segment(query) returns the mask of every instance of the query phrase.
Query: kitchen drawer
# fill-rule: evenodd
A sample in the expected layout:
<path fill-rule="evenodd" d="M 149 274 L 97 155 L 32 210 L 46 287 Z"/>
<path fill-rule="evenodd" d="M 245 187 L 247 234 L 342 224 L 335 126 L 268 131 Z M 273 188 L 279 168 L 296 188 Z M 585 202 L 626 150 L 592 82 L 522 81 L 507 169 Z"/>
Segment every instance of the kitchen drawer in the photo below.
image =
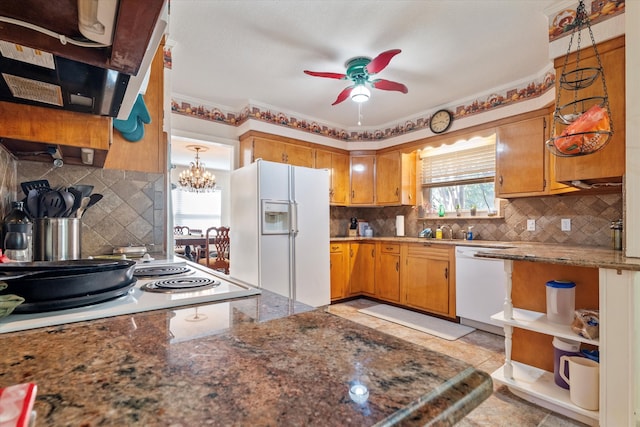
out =
<path fill-rule="evenodd" d="M 331 243 L 330 246 L 330 253 L 334 253 L 341 252 L 344 250 L 344 244 L 338 243 Z"/>
<path fill-rule="evenodd" d="M 422 244 L 408 244 L 407 254 L 408 256 L 423 257 L 431 259 L 437 259 L 447 261 L 449 261 L 453 251 L 452 252 L 453 247 L 449 248 L 436 245 L 432 245 L 429 243 Z"/>
<path fill-rule="evenodd" d="M 381 243 L 380 246 L 380 251 L 384 253 L 397 254 L 401 253 L 400 252 L 400 244 L 385 243 Z"/>

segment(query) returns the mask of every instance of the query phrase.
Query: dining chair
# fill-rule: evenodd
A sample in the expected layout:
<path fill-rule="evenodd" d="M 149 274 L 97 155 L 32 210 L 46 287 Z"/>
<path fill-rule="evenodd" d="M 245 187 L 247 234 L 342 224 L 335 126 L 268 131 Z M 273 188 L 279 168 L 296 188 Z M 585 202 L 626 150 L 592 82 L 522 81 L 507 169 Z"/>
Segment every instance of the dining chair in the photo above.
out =
<path fill-rule="evenodd" d="M 229 248 L 230 244 L 229 231 L 229 227 L 222 226 L 220 227 L 211 227 L 206 230 L 205 243 L 204 247 L 199 249 L 200 253 L 198 259 L 198 263 L 214 270 L 218 270 L 222 271 L 226 274 L 229 274 L 229 267 L 230 263 L 229 258 Z"/>
<path fill-rule="evenodd" d="M 174 226 L 174 236 L 178 236 L 189 235 L 190 231 L 189 227 L 185 226 Z M 189 256 L 191 255 L 186 253 L 185 246 L 181 245 L 175 245 L 174 248 L 174 253 L 175 253 L 181 256 L 185 256 L 190 259 L 193 257 Z"/>

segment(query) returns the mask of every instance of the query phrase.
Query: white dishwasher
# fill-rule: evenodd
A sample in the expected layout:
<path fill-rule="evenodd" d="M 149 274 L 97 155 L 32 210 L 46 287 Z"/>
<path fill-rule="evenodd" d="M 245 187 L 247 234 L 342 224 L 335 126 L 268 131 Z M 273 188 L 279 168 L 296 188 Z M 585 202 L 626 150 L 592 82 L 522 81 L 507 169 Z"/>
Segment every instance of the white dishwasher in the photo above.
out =
<path fill-rule="evenodd" d="M 504 269 L 504 260 L 498 259 L 473 257 L 476 252 L 497 249 L 466 246 L 456 246 L 455 254 L 456 270 L 456 313 L 462 324 L 504 336 L 503 328 L 500 323 L 491 319 L 492 315 L 502 311 L 505 298 L 505 291 L 506 277 Z"/>

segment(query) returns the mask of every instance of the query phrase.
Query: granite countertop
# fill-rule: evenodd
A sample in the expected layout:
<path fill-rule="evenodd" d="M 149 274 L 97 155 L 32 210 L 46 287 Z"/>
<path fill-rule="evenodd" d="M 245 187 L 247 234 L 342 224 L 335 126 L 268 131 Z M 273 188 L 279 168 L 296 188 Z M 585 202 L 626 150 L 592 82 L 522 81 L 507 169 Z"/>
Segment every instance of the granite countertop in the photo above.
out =
<path fill-rule="evenodd" d="M 623 252 L 610 249 L 606 249 L 597 247 L 584 247 L 557 245 L 522 245 L 522 246 L 496 251 L 485 251 L 479 252 L 475 255 L 480 257 L 521 261 L 540 262 L 554 264 L 622 270 L 640 271 L 640 258 L 633 258 L 625 257 Z"/>
<path fill-rule="evenodd" d="M 492 382 L 489 375 L 463 362 L 344 319 L 319 309 L 293 304 L 289 300 L 265 292 L 258 296 L 186 308 L 162 310 L 4 334 L 2 338 L 3 357 L 0 361 L 0 387 L 32 381 L 39 386 L 35 406 L 39 426 L 79 425 L 86 426 L 109 425 L 279 425 L 425 425 L 452 425 L 492 394 Z M 368 399 L 350 398 L 349 388 L 359 382 L 369 389 Z"/>
<path fill-rule="evenodd" d="M 451 239 L 419 238 L 421 237 L 397 237 L 393 236 L 363 237 L 359 236 L 357 237 L 331 237 L 330 241 L 334 242 L 367 241 L 375 242 L 380 241 L 399 243 L 411 243 L 432 244 L 454 246 L 471 246 L 497 248 L 505 248 L 513 246 L 513 242 L 496 241 L 486 240 L 473 240 Z"/>
<path fill-rule="evenodd" d="M 408 237 L 375 237 L 371 238 L 357 237 L 332 237 L 331 242 L 352 241 L 385 241 L 399 243 L 420 243 L 437 245 L 472 246 L 488 249 L 476 253 L 477 257 L 537 262 L 578 266 L 624 270 L 640 271 L 640 258 L 633 258 L 625 257 L 623 252 L 601 247 L 564 245 L 535 242 L 475 240 L 468 241 L 455 239 L 451 240 L 443 239 Z"/>

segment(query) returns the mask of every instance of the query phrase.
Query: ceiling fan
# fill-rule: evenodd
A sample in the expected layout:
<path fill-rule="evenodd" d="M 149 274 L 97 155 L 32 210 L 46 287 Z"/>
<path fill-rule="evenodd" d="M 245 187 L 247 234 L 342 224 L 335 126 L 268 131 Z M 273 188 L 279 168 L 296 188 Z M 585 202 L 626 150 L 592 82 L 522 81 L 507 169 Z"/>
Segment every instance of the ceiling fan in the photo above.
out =
<path fill-rule="evenodd" d="M 369 99 L 370 93 L 367 84 L 373 88 L 382 90 L 393 91 L 398 91 L 406 94 L 408 91 L 407 87 L 403 84 L 383 79 L 371 79 L 370 77 L 382 71 L 389 63 L 393 57 L 402 51 L 399 49 L 393 49 L 381 53 L 373 59 L 366 57 L 356 57 L 349 60 L 345 63 L 346 70 L 346 74 L 327 72 L 317 72 L 304 70 L 304 73 L 312 76 L 330 78 L 342 80 L 350 80 L 354 83 L 342 91 L 332 105 L 338 104 L 350 97 L 356 102 L 364 102 Z"/>

